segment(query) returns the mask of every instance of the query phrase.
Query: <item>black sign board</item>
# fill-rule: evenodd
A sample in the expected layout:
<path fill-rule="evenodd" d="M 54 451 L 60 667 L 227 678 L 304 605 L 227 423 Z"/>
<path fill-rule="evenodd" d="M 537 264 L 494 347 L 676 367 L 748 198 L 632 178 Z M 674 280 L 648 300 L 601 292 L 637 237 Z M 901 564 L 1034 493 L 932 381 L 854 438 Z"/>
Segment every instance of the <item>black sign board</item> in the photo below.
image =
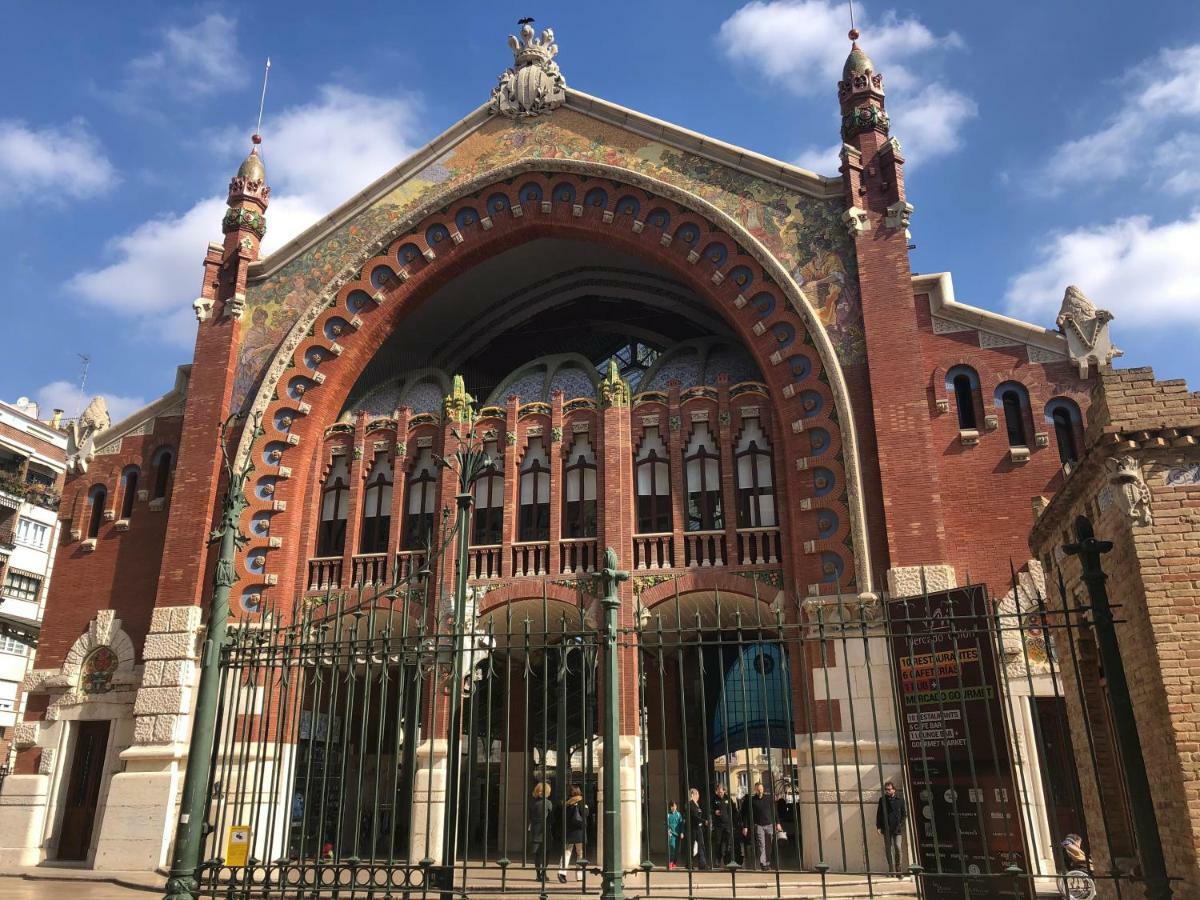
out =
<path fill-rule="evenodd" d="M 889 601 L 888 612 L 903 737 L 907 760 L 906 777 L 912 814 L 910 819 L 926 897 L 993 898 L 1033 897 L 1031 878 L 1014 878 L 1009 868 L 1015 866 L 1028 876 L 1028 865 L 997 664 L 998 635 L 985 590 L 980 585 Z"/>

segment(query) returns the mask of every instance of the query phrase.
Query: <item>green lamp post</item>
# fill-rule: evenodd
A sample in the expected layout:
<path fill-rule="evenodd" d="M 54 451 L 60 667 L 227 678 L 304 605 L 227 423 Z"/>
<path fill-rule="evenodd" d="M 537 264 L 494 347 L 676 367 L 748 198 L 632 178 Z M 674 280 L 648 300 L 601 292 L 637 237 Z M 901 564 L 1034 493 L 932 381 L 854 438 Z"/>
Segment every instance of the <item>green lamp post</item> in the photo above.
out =
<path fill-rule="evenodd" d="M 622 834 L 621 826 L 619 760 L 618 637 L 618 613 L 620 602 L 617 592 L 617 585 L 630 577 L 629 571 L 619 571 L 616 551 L 610 547 L 605 550 L 604 568 L 593 575 L 600 581 L 603 592 L 601 602 L 604 612 L 601 665 L 604 693 L 603 728 L 605 746 L 603 780 L 605 797 L 603 810 L 604 832 L 603 867 L 601 897 L 605 900 L 623 900 L 624 896 L 621 851 Z"/>

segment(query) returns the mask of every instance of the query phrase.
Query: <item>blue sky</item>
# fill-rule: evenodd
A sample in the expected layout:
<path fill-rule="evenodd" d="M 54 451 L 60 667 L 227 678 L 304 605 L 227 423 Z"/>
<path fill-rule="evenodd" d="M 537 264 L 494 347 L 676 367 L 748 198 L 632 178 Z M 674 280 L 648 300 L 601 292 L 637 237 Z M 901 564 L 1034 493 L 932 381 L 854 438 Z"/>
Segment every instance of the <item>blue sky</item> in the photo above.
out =
<path fill-rule="evenodd" d="M 219 238 L 225 185 L 249 146 L 264 57 L 273 59 L 263 145 L 273 196 L 268 215 L 268 250 L 298 232 L 483 102 L 511 58 L 505 39 L 521 15 L 555 29 L 567 85 L 768 155 L 834 174 L 838 126 L 835 82 L 847 49 L 845 4 L 823 0 L 780 2 L 505 3 L 464 0 L 455 5 L 267 2 L 203 5 L 125 1 L 118 5 L 46 3 L 7 6 L 0 81 L 8 86 L 0 110 L 0 247 L 10 328 L 0 399 L 24 395 L 77 413 L 80 352 L 91 355 L 87 394 L 105 393 L 116 417 L 170 389 L 176 365 L 190 361 L 201 262 L 207 241 Z M 885 75 L 893 130 L 907 152 L 915 272 L 953 271 L 958 299 L 1051 326 L 1066 283 L 1074 283 L 1118 317 L 1112 327 L 1126 365 L 1153 365 L 1160 378 L 1183 377 L 1200 390 L 1200 14 L 1194 0 L 1138 4 L 1104 1 L 865 3 L 856 4 L 862 44 Z"/>

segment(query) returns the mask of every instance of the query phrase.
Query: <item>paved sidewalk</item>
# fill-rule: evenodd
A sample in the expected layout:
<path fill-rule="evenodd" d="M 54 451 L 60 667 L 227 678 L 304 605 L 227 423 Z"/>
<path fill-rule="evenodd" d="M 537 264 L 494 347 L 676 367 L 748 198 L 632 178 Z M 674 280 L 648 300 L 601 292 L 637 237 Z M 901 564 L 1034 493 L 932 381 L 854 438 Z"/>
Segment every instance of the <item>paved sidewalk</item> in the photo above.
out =
<path fill-rule="evenodd" d="M 166 878 L 156 873 L 111 871 L 99 872 L 90 868 L 66 866 L 44 866 L 14 867 L 0 871 L 0 900 L 23 900 L 29 898 L 69 897 L 73 900 L 131 900 L 161 894 Z"/>

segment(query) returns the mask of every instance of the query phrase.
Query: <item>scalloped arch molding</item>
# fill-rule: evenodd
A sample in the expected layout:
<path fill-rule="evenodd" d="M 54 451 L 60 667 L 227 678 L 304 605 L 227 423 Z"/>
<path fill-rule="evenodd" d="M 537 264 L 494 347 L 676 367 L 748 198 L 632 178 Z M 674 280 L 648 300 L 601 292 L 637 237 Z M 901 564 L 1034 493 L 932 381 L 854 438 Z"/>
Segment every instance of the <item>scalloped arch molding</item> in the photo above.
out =
<path fill-rule="evenodd" d="M 858 591 L 873 590 L 854 417 L 845 381 L 834 347 L 808 299 L 778 260 L 735 220 L 693 193 L 623 168 L 571 160 L 533 158 L 492 170 L 414 210 L 328 282 L 316 301 L 302 312 L 271 358 L 247 412 L 262 415 L 262 433 L 244 428 L 236 453 L 239 466 L 252 459 L 258 469 L 243 525 L 255 516 L 286 511 L 274 488 L 291 475 L 289 456 L 301 442 L 318 440 L 326 423 L 311 415 L 315 403 L 336 411 L 362 368 L 409 309 L 427 299 L 437 288 L 482 259 L 525 240 L 552 235 L 607 242 L 654 261 L 704 294 L 737 332 L 765 375 L 785 439 L 784 455 L 803 469 L 799 435 L 820 424 L 837 436 L 818 470 L 842 484 L 820 486 L 811 508 L 831 507 L 847 514 L 850 527 L 842 540 L 806 541 L 805 552 L 814 556 L 829 582 L 845 582 L 851 562 Z M 270 558 L 281 549 L 254 533 L 243 557 L 242 572 L 270 586 L 279 580 Z M 765 291 L 787 302 L 764 304 L 747 301 Z M 268 444 L 284 450 L 276 454 L 256 453 Z M 261 565 L 248 571 L 244 563 L 253 555 Z"/>

